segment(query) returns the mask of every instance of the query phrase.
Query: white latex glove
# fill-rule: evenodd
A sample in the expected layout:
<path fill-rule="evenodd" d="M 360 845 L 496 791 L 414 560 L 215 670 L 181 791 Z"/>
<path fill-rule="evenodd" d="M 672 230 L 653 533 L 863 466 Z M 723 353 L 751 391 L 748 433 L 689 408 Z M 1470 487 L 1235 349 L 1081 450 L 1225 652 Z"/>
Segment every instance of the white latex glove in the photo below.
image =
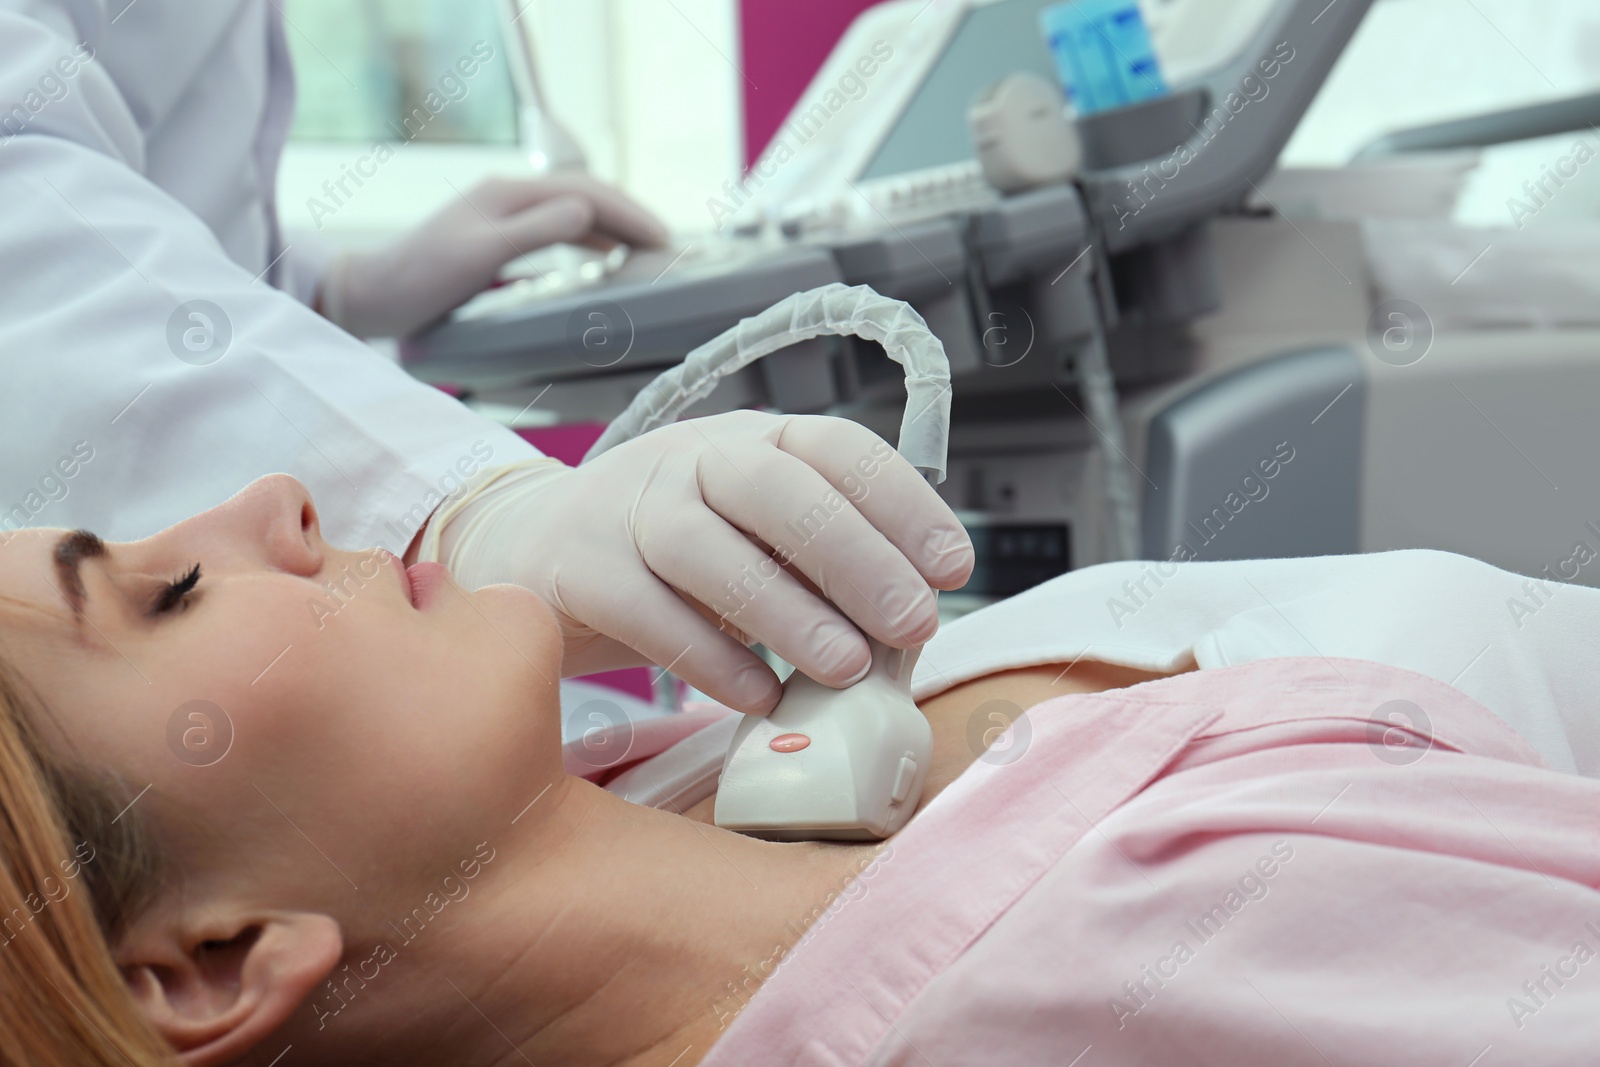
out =
<path fill-rule="evenodd" d="M 531 180 L 493 179 L 480 183 L 389 247 L 370 252 L 346 252 L 335 261 L 319 293 L 319 310 L 334 323 L 360 337 L 408 337 L 491 286 L 504 265 L 515 258 L 558 243 L 578 244 L 604 251 L 621 244 L 642 248 L 659 247 L 669 236 L 663 223 L 620 191 L 585 175 L 574 174 Z"/>
<path fill-rule="evenodd" d="M 510 581 L 536 590 L 555 609 L 565 635 L 564 675 L 579 675 L 640 663 L 629 648 L 730 707 L 764 715 L 781 695 L 778 677 L 744 644 L 757 639 L 815 679 L 840 688 L 860 679 L 870 666 L 870 651 L 858 628 L 896 648 L 920 647 L 938 628 L 933 590 L 963 586 L 975 562 L 970 540 L 954 515 L 912 466 L 876 435 L 853 422 L 818 416 L 779 416 L 743 411 L 662 427 L 574 469 L 546 459 L 507 468 L 463 500 L 436 515 L 420 543 L 420 558 L 444 561 L 464 588 Z"/>

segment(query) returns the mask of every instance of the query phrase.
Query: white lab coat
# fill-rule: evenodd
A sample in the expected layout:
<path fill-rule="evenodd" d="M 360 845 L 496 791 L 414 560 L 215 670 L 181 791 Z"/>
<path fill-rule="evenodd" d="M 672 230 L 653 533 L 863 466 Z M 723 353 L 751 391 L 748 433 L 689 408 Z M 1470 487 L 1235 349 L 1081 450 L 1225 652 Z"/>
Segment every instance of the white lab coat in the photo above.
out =
<path fill-rule="evenodd" d="M 415 380 L 304 306 L 328 263 L 324 250 L 282 245 L 274 213 L 274 176 L 293 110 L 294 90 L 281 13 L 268 0 L 0 0 L 0 365 L 6 390 L 0 436 L 0 531 L 18 526 L 86 527 L 114 540 L 142 537 L 222 501 L 263 473 L 290 472 L 312 489 L 329 539 L 340 546 L 405 548 L 416 515 L 430 510 L 464 473 L 537 454 L 519 438 Z M 184 333 L 200 322 L 173 312 L 198 299 L 223 309 L 222 331 L 189 335 L 210 353 L 179 359 Z M 231 326 L 231 341 L 220 360 L 196 366 L 220 349 L 216 339 Z"/>

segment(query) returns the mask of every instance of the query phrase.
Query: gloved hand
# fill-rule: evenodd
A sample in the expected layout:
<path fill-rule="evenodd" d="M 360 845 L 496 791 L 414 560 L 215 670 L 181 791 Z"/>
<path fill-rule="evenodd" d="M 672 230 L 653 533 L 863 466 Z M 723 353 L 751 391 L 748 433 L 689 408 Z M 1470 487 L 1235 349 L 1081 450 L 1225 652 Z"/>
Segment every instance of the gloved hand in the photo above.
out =
<path fill-rule="evenodd" d="M 631 648 L 731 708 L 763 714 L 774 708 L 781 691 L 777 676 L 744 644 L 757 639 L 815 679 L 840 688 L 862 678 L 870 666 L 869 649 L 857 627 L 893 647 L 920 647 L 938 629 L 934 589 L 963 586 L 975 563 L 970 540 L 954 515 L 910 464 L 881 439 L 856 423 L 818 416 L 779 416 L 743 411 L 661 427 L 574 469 L 546 459 L 508 468 L 432 520 L 420 544 L 420 558 L 444 561 L 465 589 L 507 581 L 534 589 L 555 609 L 565 636 L 564 675 L 580 675 L 639 663 Z"/>
<path fill-rule="evenodd" d="M 623 193 L 586 175 L 574 174 L 531 180 L 492 179 L 479 184 L 391 246 L 371 252 L 346 252 L 335 261 L 319 292 L 318 309 L 335 324 L 360 337 L 406 337 L 490 287 L 505 264 L 520 256 L 559 243 L 578 244 L 604 251 L 621 244 L 642 248 L 660 247 L 669 235 L 663 223 Z"/>

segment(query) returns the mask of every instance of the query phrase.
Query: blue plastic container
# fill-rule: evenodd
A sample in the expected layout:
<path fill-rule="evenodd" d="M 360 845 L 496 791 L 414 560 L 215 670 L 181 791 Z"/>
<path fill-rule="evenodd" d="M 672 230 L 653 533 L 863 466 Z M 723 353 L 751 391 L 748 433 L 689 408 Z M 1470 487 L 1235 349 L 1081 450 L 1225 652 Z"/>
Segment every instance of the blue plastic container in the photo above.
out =
<path fill-rule="evenodd" d="M 1069 0 L 1041 12 L 1042 28 L 1049 45 L 1064 89 L 1079 114 L 1085 115 L 1169 95 L 1154 48 L 1136 0 Z"/>

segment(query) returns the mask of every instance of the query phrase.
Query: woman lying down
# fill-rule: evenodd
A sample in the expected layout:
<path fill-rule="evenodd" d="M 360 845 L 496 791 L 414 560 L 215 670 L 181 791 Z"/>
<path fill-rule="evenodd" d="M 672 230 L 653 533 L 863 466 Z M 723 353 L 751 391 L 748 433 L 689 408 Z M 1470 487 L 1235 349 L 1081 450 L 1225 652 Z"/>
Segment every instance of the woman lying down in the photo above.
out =
<path fill-rule="evenodd" d="M 331 549 L 299 484 L 278 477 L 148 541 L 107 547 L 85 533 L 22 532 L 0 554 L 5 656 L 0 723 L 1 1062 L 10 1065 L 685 1065 L 1589 1064 L 1600 1040 L 1600 718 L 1595 705 L 1600 592 L 1536 583 L 1443 553 L 1169 568 L 1134 563 L 1079 572 L 948 627 L 924 652 L 917 693 L 937 737 L 928 795 L 907 828 L 885 844 L 771 844 L 715 829 L 705 781 L 730 727 L 715 717 L 676 721 L 680 742 L 641 728 L 628 765 L 583 777 L 564 770 L 557 699 L 560 635 L 541 601 L 510 586 L 474 591 L 388 569 L 329 619 L 306 610 L 323 577 L 364 557 Z"/>

